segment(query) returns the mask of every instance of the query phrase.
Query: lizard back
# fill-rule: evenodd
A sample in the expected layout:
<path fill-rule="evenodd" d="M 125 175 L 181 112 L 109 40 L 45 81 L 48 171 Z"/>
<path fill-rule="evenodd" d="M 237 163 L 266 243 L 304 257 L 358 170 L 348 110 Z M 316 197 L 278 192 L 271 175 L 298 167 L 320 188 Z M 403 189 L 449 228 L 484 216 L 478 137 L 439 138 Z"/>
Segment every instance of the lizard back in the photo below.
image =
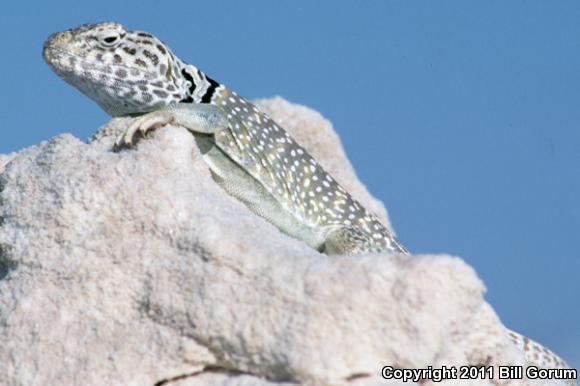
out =
<path fill-rule="evenodd" d="M 311 227 L 334 229 L 345 226 L 359 228 L 372 237 L 372 245 L 377 251 L 400 247 L 399 253 L 403 251 L 401 244 L 391 246 L 391 242 L 398 243 L 392 234 L 378 219 L 375 215 L 370 213 L 356 200 L 329 174 L 323 169 L 319 163 L 280 126 L 255 106 L 221 84 L 215 91 L 210 102 L 223 109 L 232 121 L 229 131 L 216 133 L 216 144 L 255 178 L 292 214 Z"/>

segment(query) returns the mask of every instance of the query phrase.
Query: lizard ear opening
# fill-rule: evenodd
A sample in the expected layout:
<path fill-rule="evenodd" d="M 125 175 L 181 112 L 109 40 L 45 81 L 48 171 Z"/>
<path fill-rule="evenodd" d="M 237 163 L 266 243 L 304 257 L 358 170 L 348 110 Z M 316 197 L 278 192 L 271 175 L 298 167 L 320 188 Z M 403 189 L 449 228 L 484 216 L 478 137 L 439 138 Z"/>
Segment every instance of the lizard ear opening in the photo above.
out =
<path fill-rule="evenodd" d="M 171 64 L 169 60 L 167 60 L 167 70 L 165 74 L 165 76 L 168 81 L 172 81 L 173 79 L 173 69 Z"/>

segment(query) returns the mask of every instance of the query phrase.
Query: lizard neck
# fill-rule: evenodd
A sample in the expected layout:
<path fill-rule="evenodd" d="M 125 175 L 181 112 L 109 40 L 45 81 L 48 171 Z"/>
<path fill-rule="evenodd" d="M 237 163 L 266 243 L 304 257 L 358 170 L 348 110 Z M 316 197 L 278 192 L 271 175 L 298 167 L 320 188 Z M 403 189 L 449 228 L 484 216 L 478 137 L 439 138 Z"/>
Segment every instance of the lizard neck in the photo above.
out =
<path fill-rule="evenodd" d="M 225 88 L 225 87 L 205 74 L 193 65 L 182 62 L 180 62 L 178 66 L 187 88 L 184 98 L 179 102 L 184 103 L 203 103 L 214 104 L 219 92 Z"/>

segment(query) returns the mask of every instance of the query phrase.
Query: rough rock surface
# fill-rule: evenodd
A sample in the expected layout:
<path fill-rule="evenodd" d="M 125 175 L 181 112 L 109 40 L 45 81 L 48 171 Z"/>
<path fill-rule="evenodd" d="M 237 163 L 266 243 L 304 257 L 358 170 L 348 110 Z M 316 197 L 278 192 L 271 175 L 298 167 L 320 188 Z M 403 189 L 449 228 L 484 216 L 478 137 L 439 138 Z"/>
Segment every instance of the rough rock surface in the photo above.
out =
<path fill-rule="evenodd" d="M 6 164 L 12 159 L 16 156 L 16 153 L 12 153 L 8 154 L 0 154 L 0 173 L 2 173 Z"/>
<path fill-rule="evenodd" d="M 338 257 L 326 257 L 284 234 L 228 196 L 213 181 L 188 131 L 170 126 L 157 131 L 133 150 L 116 153 L 109 151 L 116 135 L 130 123 L 130 118 L 117 118 L 101 129 L 88 145 L 67 133 L 9 156 L 0 156 L 0 385 L 208 385 L 239 386 L 342 385 L 385 385 L 410 384 L 380 379 L 381 367 L 418 368 L 486 364 L 523 364 L 523 358 L 511 345 L 497 316 L 483 298 L 484 287 L 473 270 L 459 258 L 441 255 Z M 284 125 L 343 185 L 372 210 L 386 218 L 383 206 L 370 196 L 358 181 L 329 123 L 315 112 L 277 99 L 260 101 L 261 107 Z M 528 381 L 500 381 L 496 379 L 459 384 L 541 384 Z M 450 379 L 439 384 L 450 385 L 460 383 Z"/>

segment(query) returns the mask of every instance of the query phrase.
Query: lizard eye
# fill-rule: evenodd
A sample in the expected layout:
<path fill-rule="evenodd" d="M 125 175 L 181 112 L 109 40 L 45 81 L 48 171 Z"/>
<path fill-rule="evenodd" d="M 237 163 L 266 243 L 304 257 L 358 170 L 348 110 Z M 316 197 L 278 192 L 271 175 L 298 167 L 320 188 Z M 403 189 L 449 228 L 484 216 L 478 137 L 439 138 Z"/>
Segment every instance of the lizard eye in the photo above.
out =
<path fill-rule="evenodd" d="M 120 41 L 123 36 L 124 35 L 122 35 L 118 33 L 112 33 L 102 37 L 101 40 L 102 45 L 106 47 L 111 47 L 115 45 Z"/>

